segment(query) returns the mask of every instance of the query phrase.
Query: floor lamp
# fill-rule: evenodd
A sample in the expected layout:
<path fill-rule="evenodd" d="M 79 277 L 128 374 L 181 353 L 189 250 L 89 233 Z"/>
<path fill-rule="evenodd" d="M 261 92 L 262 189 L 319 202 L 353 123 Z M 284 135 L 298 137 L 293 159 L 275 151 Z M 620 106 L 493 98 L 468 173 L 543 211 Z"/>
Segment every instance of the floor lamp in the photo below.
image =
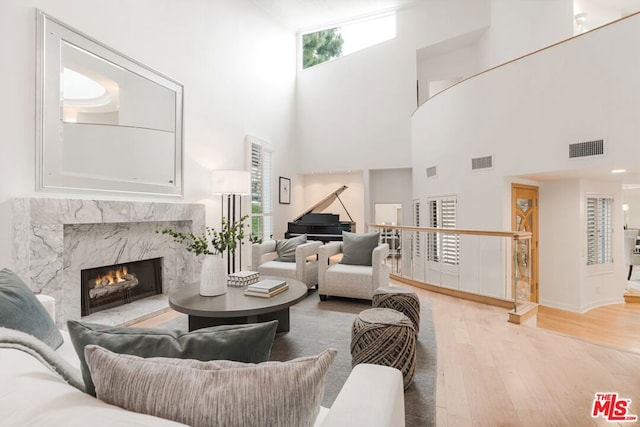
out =
<path fill-rule="evenodd" d="M 221 219 L 225 218 L 233 223 L 239 221 L 242 216 L 242 195 L 246 195 L 250 194 L 250 172 L 239 170 L 215 170 L 211 173 L 213 194 L 221 194 Z M 227 274 L 236 272 L 236 254 L 227 250 Z M 238 254 L 238 264 L 241 270 L 242 262 L 242 246 L 238 244 L 236 251 Z"/>

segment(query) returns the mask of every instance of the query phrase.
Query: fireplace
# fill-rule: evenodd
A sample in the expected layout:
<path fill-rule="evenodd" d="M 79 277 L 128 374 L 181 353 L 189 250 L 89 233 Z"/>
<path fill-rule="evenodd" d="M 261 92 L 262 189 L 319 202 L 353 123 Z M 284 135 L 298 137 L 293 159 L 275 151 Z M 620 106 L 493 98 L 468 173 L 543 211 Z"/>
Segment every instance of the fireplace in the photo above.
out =
<path fill-rule="evenodd" d="M 81 270 L 81 317 L 103 310 L 119 306 L 146 297 L 162 293 L 162 258 L 150 259 Z"/>

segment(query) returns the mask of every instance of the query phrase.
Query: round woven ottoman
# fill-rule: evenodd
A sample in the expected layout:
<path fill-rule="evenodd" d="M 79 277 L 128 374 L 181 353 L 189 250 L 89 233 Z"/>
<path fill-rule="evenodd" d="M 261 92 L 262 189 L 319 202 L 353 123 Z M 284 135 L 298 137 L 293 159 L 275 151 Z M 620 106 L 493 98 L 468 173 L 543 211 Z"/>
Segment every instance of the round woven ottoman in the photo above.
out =
<path fill-rule="evenodd" d="M 407 316 L 412 322 L 414 326 L 416 335 L 418 335 L 420 323 L 420 304 L 419 299 L 416 293 L 408 289 L 397 287 L 391 287 L 387 286 L 378 288 L 374 293 L 371 305 L 375 308 L 390 308 L 401 312 Z"/>
<path fill-rule="evenodd" d="M 352 366 L 362 363 L 376 364 L 394 367 L 401 371 L 405 390 L 411 383 L 415 372 L 416 362 L 415 332 L 411 320 L 401 313 L 392 309 L 380 308 L 373 308 L 361 312 L 354 321 L 352 328 L 352 339 L 351 344 Z"/>

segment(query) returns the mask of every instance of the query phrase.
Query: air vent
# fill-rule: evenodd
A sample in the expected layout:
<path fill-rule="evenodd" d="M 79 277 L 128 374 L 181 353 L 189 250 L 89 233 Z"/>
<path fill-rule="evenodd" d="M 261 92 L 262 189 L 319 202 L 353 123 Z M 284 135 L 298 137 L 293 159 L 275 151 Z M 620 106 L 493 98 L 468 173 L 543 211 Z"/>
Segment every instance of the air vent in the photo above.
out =
<path fill-rule="evenodd" d="M 604 155 L 604 144 L 602 139 L 598 140 L 572 144 L 569 145 L 569 158 L 577 158 L 595 156 Z"/>
<path fill-rule="evenodd" d="M 437 175 L 437 168 L 436 166 L 433 166 L 426 168 L 426 176 L 427 178 L 434 177 Z"/>
<path fill-rule="evenodd" d="M 487 169 L 492 168 L 493 166 L 493 157 L 491 156 L 484 156 L 486 157 L 472 158 L 472 170 Z"/>

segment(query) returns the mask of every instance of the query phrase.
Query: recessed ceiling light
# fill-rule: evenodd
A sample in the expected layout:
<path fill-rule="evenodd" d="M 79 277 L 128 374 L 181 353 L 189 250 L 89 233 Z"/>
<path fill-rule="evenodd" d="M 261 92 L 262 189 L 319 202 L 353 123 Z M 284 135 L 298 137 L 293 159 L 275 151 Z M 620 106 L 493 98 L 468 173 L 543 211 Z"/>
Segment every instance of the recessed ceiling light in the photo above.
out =
<path fill-rule="evenodd" d="M 627 170 L 625 169 L 613 169 L 615 170 L 611 170 L 610 173 L 614 174 L 618 174 L 627 172 Z"/>

